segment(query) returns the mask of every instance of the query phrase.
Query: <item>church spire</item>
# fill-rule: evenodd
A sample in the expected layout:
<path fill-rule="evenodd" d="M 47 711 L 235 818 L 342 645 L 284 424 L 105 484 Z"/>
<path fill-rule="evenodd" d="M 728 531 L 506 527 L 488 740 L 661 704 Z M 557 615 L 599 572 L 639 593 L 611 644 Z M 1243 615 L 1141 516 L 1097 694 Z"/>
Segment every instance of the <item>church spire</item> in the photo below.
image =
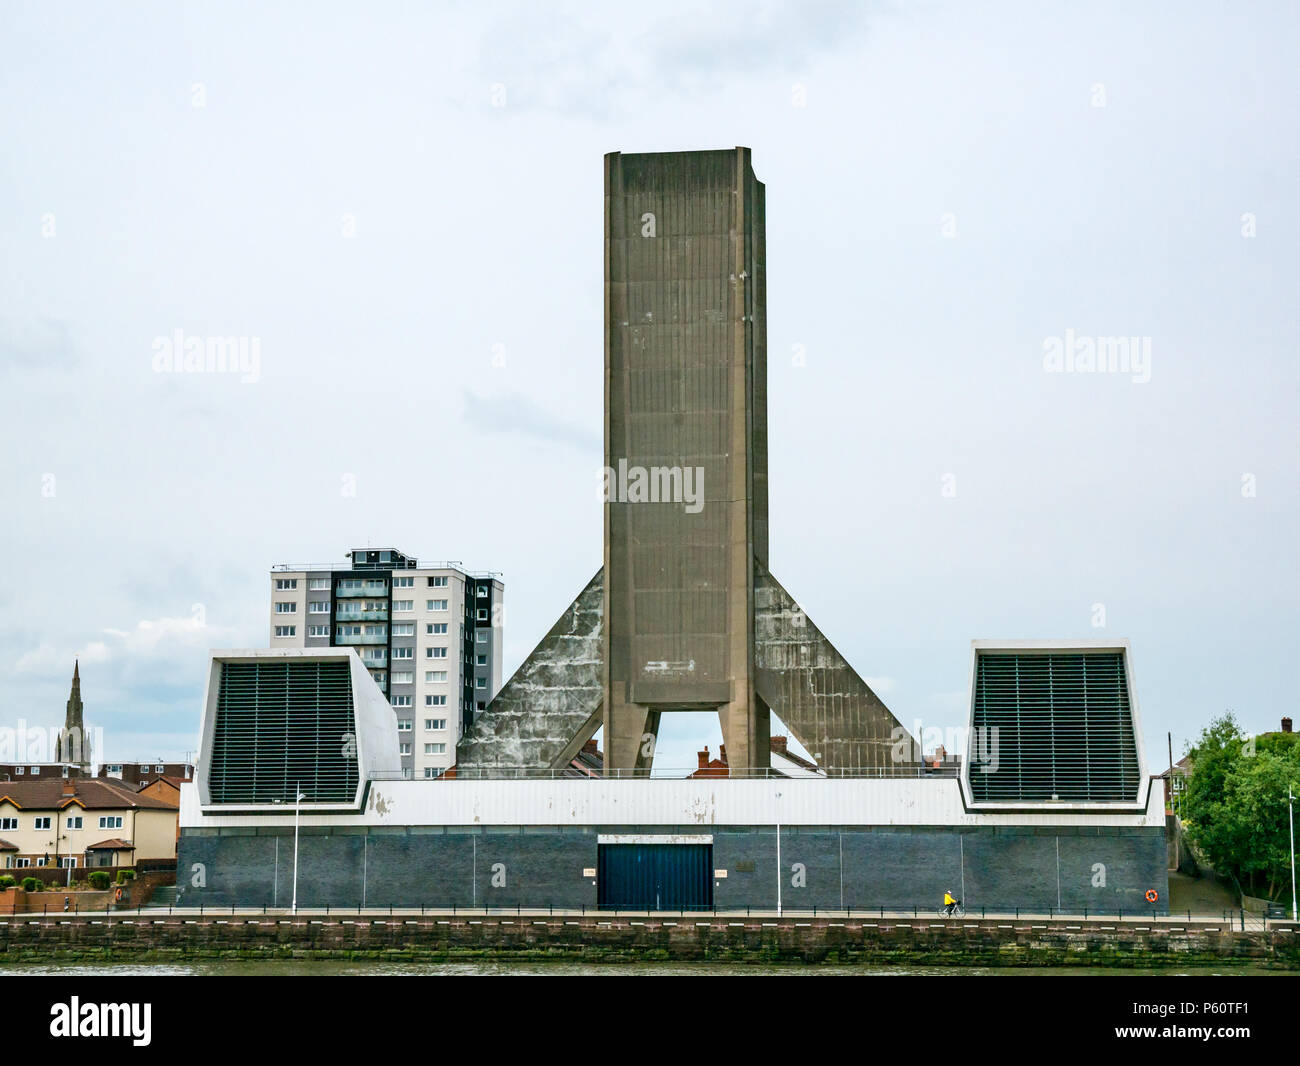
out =
<path fill-rule="evenodd" d="M 65 725 L 56 742 L 56 761 L 75 764 L 87 770 L 90 760 L 89 739 L 85 731 L 83 717 L 84 705 L 81 697 L 78 659 L 74 661 L 74 674 L 72 680 L 70 695 L 66 705 Z"/>

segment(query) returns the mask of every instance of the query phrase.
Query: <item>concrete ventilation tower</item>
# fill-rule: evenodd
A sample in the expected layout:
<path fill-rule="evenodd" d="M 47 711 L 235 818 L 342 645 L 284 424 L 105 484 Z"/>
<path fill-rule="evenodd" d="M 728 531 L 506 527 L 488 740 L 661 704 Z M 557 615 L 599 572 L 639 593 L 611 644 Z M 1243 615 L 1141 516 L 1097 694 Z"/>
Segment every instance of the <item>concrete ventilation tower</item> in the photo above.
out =
<path fill-rule="evenodd" d="M 613 152 L 605 157 L 604 565 L 477 721 L 458 746 L 458 767 L 469 770 L 561 768 L 602 725 L 607 770 L 648 772 L 662 714 L 687 710 L 716 710 L 733 775 L 770 766 L 770 714 L 774 711 L 823 769 L 861 773 L 915 761 L 916 747 L 896 719 L 768 571 L 765 198 L 747 149 L 627 155 Z"/>

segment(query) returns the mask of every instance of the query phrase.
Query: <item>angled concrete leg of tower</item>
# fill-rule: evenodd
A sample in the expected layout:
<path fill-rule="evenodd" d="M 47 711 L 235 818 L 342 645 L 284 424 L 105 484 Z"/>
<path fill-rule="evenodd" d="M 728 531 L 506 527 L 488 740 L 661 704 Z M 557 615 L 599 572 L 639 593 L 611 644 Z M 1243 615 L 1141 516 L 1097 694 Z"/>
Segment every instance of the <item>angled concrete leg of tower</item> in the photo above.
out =
<path fill-rule="evenodd" d="M 603 569 L 596 574 L 525 661 L 465 733 L 457 747 L 457 770 L 485 770 L 544 769 L 564 766 L 600 726 L 604 668 L 602 637 Z"/>
<path fill-rule="evenodd" d="M 607 773 L 617 771 L 639 773 L 648 773 L 652 765 L 659 731 L 660 712 L 648 707 L 612 697 L 605 719 L 605 765 Z"/>
<path fill-rule="evenodd" d="M 754 770 L 764 770 L 770 766 L 770 719 L 766 705 L 751 690 L 750 699 L 734 701 L 717 709 L 730 776 L 755 776 Z"/>
<path fill-rule="evenodd" d="M 916 748 L 907 731 L 831 643 L 810 620 L 789 593 L 761 565 L 755 564 L 755 628 L 756 684 L 759 695 L 823 769 L 846 772 L 885 771 L 916 764 Z"/>

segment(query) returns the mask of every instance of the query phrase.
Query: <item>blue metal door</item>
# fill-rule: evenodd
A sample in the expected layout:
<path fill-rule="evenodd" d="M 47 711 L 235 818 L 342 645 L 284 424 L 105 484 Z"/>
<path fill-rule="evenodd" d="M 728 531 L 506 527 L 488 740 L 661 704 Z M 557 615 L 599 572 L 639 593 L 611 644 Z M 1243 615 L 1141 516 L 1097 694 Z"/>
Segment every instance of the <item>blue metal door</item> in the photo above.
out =
<path fill-rule="evenodd" d="M 598 852 L 598 904 L 603 909 L 649 910 L 711 910 L 713 906 L 712 844 L 600 844 Z"/>

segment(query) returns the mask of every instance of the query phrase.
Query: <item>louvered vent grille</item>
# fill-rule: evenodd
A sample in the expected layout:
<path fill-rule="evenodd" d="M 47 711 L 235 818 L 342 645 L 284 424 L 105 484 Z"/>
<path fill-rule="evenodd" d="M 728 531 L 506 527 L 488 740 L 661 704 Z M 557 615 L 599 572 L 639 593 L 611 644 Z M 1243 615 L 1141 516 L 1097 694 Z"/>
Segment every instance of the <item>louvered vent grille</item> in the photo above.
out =
<path fill-rule="evenodd" d="M 978 654 L 969 771 L 972 796 L 977 801 L 1067 801 L 1082 802 L 1135 801 L 1138 795 L 1139 772 L 1123 652 L 980 653 Z"/>
<path fill-rule="evenodd" d="M 359 782 L 349 664 L 344 660 L 320 661 L 270 661 L 222 663 L 208 780 L 210 798 L 213 803 L 293 803 L 295 784 L 300 784 L 306 802 L 352 801 Z"/>

